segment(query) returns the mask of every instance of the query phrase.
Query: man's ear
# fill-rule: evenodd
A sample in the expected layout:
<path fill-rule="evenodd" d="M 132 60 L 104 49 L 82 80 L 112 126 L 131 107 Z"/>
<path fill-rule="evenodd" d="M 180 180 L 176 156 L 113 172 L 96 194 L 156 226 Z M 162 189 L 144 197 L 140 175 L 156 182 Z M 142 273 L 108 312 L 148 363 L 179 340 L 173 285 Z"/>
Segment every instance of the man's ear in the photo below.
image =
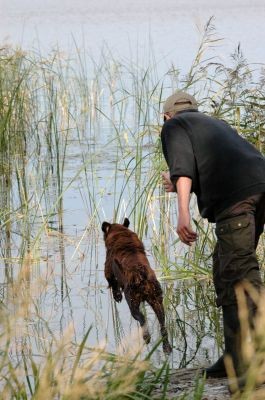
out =
<path fill-rule="evenodd" d="M 171 113 L 164 113 L 164 122 L 165 122 L 170 119 L 172 118 L 170 114 Z"/>
<path fill-rule="evenodd" d="M 128 228 L 130 224 L 130 222 L 128 218 L 125 218 L 124 221 L 123 226 L 127 227 Z"/>
<path fill-rule="evenodd" d="M 111 226 L 111 224 L 107 222 L 104 221 L 102 224 L 102 228 L 101 226 L 103 232 L 107 234 Z"/>

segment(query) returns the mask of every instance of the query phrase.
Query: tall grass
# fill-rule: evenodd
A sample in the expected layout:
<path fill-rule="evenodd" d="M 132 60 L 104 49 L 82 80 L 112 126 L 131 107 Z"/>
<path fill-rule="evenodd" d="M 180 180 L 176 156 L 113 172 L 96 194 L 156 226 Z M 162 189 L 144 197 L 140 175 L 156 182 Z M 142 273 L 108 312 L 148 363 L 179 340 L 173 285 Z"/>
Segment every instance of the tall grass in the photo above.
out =
<path fill-rule="evenodd" d="M 229 357 L 225 360 L 229 378 L 230 389 L 232 393 L 232 399 L 255 400 L 264 398 L 265 393 L 264 388 L 265 377 L 264 374 L 264 364 L 265 360 L 264 355 L 264 306 L 264 290 L 259 293 L 247 282 L 237 287 L 236 291 L 239 309 L 239 315 L 241 334 L 241 344 L 242 362 L 245 367 L 245 372 L 243 376 L 238 379 L 235 375 L 234 365 Z M 248 312 L 248 306 L 249 298 L 254 303 L 257 309 L 253 323 L 250 324 L 250 320 Z"/>
<path fill-rule="evenodd" d="M 214 337 L 219 351 L 222 346 L 218 312 L 214 306 L 214 295 L 211 280 L 211 254 L 215 243 L 214 229 L 199 218 L 193 198 L 193 223 L 199 234 L 196 245 L 187 250 L 179 241 L 175 231 L 177 213 L 175 195 L 165 194 L 161 184 L 160 174 L 166 167 L 162 154 L 159 134 L 161 127 L 161 102 L 176 88 L 186 89 L 196 94 L 202 110 L 226 120 L 259 149 L 264 152 L 264 70 L 257 71 L 245 61 L 240 45 L 231 57 L 230 66 L 223 65 L 217 57 L 209 59 L 208 50 L 219 42 L 211 20 L 206 26 L 199 49 L 190 70 L 183 75 L 174 66 L 162 76 L 158 74 L 156 61 L 152 57 L 144 67 L 119 60 L 105 47 L 98 61 L 77 48 L 74 59 L 54 50 L 49 56 L 3 47 L 0 52 L 0 234 L 2 269 L 0 318 L 1 322 L 0 385 L 5 398 L 27 399 L 32 398 L 89 399 L 128 398 L 134 399 L 167 398 L 167 385 L 171 365 L 182 367 L 198 364 L 197 354 L 202 351 L 206 359 L 210 357 L 205 341 L 210 336 Z M 144 241 L 149 257 L 164 282 L 168 326 L 178 360 L 164 362 L 159 358 L 160 368 L 153 368 L 153 353 L 143 357 L 135 346 L 124 355 L 111 354 L 107 346 L 89 345 L 94 327 L 89 335 L 86 321 L 78 319 L 78 310 L 87 308 L 98 323 L 102 299 L 99 295 L 106 290 L 102 275 L 104 260 L 100 228 L 103 219 L 121 222 L 125 216 L 129 217 L 133 228 Z M 118 344 L 123 342 L 119 311 L 112 306 L 110 313 Z M 264 237 L 258 251 L 260 262 L 264 265 Z M 199 380 L 194 395 L 196 399 L 201 397 L 203 382 Z M 163 384 L 159 393 L 155 390 L 158 382 Z M 74 302 L 81 296 L 83 305 Z M 78 325 L 84 325 L 81 336 Z"/>

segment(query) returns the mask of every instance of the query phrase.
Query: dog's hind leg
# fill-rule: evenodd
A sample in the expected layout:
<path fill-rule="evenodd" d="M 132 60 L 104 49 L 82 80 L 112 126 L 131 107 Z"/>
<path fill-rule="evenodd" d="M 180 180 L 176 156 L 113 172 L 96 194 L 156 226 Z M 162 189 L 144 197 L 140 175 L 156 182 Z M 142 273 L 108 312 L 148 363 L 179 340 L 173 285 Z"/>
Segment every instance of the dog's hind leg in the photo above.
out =
<path fill-rule="evenodd" d="M 126 300 L 130 309 L 131 314 L 135 320 L 137 320 L 140 324 L 142 331 L 143 339 L 147 345 L 150 341 L 151 337 L 148 328 L 147 323 L 145 317 L 141 311 L 140 310 L 140 304 L 141 300 L 140 300 L 139 296 L 135 295 L 135 292 L 132 296 L 129 290 L 125 290 L 124 292 Z"/>
<path fill-rule="evenodd" d="M 160 326 L 161 333 L 162 337 L 163 349 L 164 353 L 169 354 L 172 352 L 172 348 L 168 340 L 168 335 L 167 330 L 165 326 L 165 316 L 162 296 L 160 296 L 155 298 L 149 299 L 146 300 L 153 309 L 158 319 Z"/>

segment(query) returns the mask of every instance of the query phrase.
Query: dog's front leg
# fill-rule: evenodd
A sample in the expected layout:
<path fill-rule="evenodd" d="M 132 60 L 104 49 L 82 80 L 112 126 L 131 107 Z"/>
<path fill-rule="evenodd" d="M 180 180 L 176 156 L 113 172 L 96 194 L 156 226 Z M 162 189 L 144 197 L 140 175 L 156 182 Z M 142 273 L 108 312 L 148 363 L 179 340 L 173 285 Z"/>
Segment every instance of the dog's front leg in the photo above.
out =
<path fill-rule="evenodd" d="M 112 266 L 113 262 L 108 255 L 105 264 L 105 268 L 104 273 L 105 271 L 105 277 L 109 284 L 109 288 L 111 288 L 114 300 L 117 302 L 121 302 L 122 298 L 122 294 L 117 279 L 116 279 L 112 269 Z"/>
<path fill-rule="evenodd" d="M 114 279 L 115 283 L 113 284 L 112 285 L 112 289 L 113 297 L 116 302 L 121 302 L 122 300 L 122 293 L 119 286 L 118 287 L 117 282 L 115 278 Z"/>

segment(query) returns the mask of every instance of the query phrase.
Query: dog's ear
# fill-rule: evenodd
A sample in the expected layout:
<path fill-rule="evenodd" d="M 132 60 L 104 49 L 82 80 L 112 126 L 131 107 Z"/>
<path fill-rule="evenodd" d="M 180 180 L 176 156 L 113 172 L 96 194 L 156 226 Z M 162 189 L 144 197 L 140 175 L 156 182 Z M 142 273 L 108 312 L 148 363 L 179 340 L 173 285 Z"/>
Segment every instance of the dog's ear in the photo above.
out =
<path fill-rule="evenodd" d="M 111 226 L 111 224 L 105 221 L 102 223 L 102 227 L 101 227 L 103 232 L 106 234 L 107 234 Z"/>
<path fill-rule="evenodd" d="M 124 221 L 123 226 L 128 228 L 130 224 L 130 222 L 128 218 L 125 218 Z"/>

